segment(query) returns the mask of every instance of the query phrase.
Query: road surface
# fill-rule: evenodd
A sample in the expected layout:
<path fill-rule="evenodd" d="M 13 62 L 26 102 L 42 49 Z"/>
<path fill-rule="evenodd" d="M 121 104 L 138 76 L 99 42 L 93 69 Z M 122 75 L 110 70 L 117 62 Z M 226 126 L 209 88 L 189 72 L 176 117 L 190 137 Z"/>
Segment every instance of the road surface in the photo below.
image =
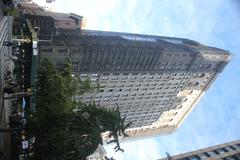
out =
<path fill-rule="evenodd" d="M 8 115 L 10 111 L 10 100 L 6 101 L 3 101 L 3 88 L 6 82 L 4 76 L 8 70 L 12 70 L 12 64 L 9 58 L 10 57 L 12 52 L 11 47 L 2 46 L 3 42 L 6 41 L 11 41 L 12 35 L 12 21 L 13 21 L 12 17 L 8 16 L 3 16 L 2 11 L 2 5 L 0 5 L 0 128 L 7 128 L 8 126 Z M 8 160 L 10 156 L 10 133 L 0 133 L 0 159 L 4 159 Z"/>

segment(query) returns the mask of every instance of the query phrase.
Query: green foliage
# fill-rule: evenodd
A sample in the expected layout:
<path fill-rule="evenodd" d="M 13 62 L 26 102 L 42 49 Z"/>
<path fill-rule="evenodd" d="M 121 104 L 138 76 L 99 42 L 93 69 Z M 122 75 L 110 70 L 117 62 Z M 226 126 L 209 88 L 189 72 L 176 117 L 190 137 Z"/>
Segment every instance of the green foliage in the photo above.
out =
<path fill-rule="evenodd" d="M 89 79 L 83 81 L 71 75 L 71 68 L 70 59 L 66 59 L 63 70 L 58 71 L 54 65 L 48 60 L 44 59 L 39 69 L 37 84 L 37 94 L 36 111 L 29 116 L 27 130 L 30 137 L 34 136 L 36 140 L 32 148 L 33 153 L 31 158 L 35 160 L 75 160 L 84 159 L 95 151 L 100 143 L 102 143 L 101 132 L 109 131 L 114 141 L 117 145 L 115 150 L 121 150 L 118 139 L 118 135 L 125 135 L 124 131 L 129 124 L 124 125 L 124 119 L 121 119 L 119 109 L 113 110 L 105 109 L 93 104 L 85 104 L 81 102 L 76 102 L 73 97 L 77 94 L 82 94 L 86 92 L 90 92 L 94 90 L 94 88 L 91 84 Z M 77 111 L 72 111 L 77 108 Z"/>
<path fill-rule="evenodd" d="M 3 15 L 7 16 L 11 16 L 18 17 L 19 15 L 19 11 L 16 7 L 5 5 L 3 5 Z M 10 1 L 9 3 L 11 3 Z"/>

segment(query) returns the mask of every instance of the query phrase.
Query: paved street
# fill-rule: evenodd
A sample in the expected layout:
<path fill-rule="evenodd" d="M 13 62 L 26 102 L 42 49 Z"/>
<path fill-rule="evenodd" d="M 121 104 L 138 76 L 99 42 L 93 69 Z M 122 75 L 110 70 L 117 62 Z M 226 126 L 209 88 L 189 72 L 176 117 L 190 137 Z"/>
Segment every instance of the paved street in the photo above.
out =
<path fill-rule="evenodd" d="M 9 57 L 10 57 L 12 52 L 11 47 L 2 46 L 3 42 L 6 41 L 11 41 L 12 35 L 12 17 L 8 16 L 3 16 L 2 11 L 2 5 L 0 5 L 0 128 L 7 128 L 9 120 L 8 119 L 8 115 L 10 111 L 10 102 L 8 101 L 3 101 L 3 88 L 6 82 L 4 76 L 8 70 L 12 70 L 11 60 L 10 62 Z M 10 154 L 10 137 L 9 133 L 0 133 L 0 159 L 3 158 L 7 160 Z M 1 153 L 2 154 L 6 155 L 3 157 L 1 157 Z"/>

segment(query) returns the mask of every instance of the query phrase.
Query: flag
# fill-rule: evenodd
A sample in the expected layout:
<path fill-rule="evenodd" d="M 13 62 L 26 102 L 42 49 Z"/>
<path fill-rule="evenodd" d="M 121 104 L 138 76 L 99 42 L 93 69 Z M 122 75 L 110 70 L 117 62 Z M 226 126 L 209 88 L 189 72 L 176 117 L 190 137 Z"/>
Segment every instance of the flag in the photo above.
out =
<path fill-rule="evenodd" d="M 22 110 L 24 111 L 26 104 L 25 98 L 22 98 Z"/>

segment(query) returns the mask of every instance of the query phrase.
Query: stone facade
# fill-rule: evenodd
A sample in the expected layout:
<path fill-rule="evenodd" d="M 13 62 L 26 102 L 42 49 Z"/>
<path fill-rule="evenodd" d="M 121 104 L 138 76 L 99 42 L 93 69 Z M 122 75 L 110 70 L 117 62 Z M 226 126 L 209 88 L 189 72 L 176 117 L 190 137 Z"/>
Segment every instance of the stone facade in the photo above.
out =
<path fill-rule="evenodd" d="M 99 85 L 99 92 L 88 94 L 76 98 L 86 102 L 95 102 L 104 107 L 111 108 L 115 108 L 118 104 L 122 116 L 126 116 L 126 122 L 133 122 L 132 126 L 126 132 L 131 136 L 125 140 L 144 137 L 150 137 L 155 135 L 171 133 L 181 124 L 183 120 L 192 109 L 229 60 L 230 56 L 228 52 L 217 48 L 209 47 L 187 39 L 121 33 L 83 30 L 73 33 L 59 30 L 58 35 L 51 42 L 42 42 L 40 45 L 41 58 L 46 57 L 51 59 L 60 69 L 66 56 L 71 57 L 74 75 L 79 75 L 81 79 L 90 78 L 91 82 Z"/>

